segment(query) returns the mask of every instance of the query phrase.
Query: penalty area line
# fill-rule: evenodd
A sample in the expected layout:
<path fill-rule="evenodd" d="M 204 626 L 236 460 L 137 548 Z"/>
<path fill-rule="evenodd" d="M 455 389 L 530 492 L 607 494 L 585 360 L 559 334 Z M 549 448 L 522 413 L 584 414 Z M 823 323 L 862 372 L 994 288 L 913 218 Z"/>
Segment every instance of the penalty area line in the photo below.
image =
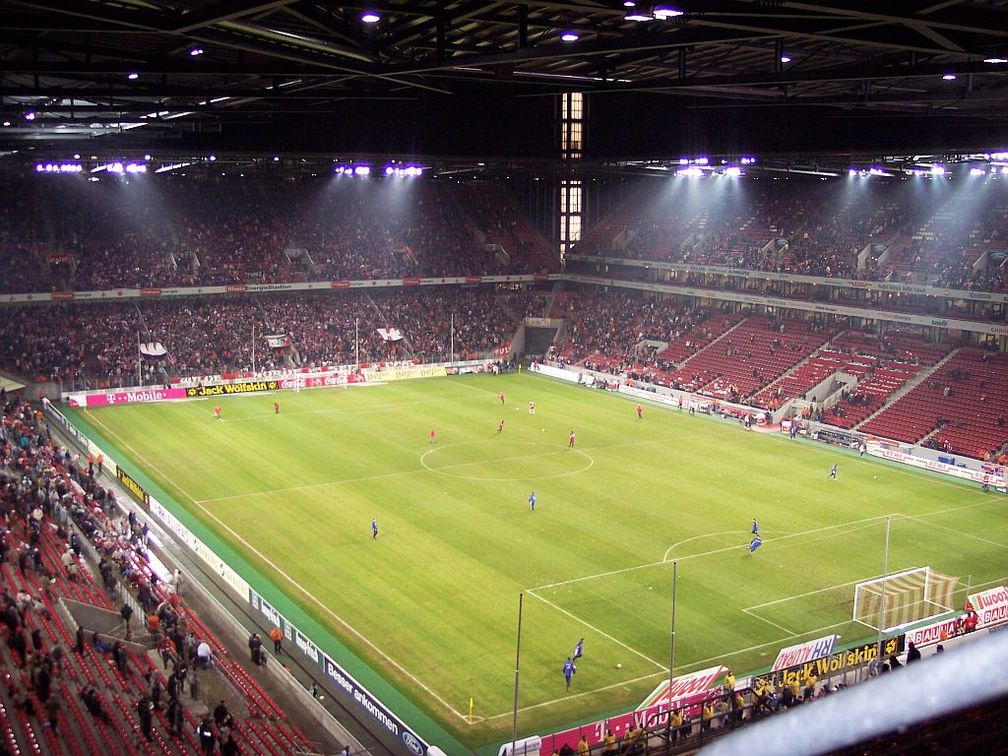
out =
<path fill-rule="evenodd" d="M 790 634 L 794 634 L 793 630 L 763 617 L 744 607 L 741 611 L 749 616 L 766 623 L 783 631 Z"/>
<path fill-rule="evenodd" d="M 406 669 L 376 645 L 366 636 L 347 622 L 284 571 L 254 546 L 209 510 L 176 485 L 176 488 L 209 517 L 216 522 L 298 591 L 371 649 L 386 662 L 422 689 L 442 705 L 445 709 L 464 721 L 468 721 L 466 715 L 457 710 L 421 680 Z M 146 465 L 163 477 L 167 478 L 162 471 L 101 421 L 96 421 L 127 450 L 133 454 Z"/>
<path fill-rule="evenodd" d="M 528 589 L 527 593 L 570 618 L 620 646 L 635 655 L 655 665 L 665 672 L 669 668 L 662 663 L 651 658 L 611 635 L 592 625 L 585 620 L 577 616 L 565 609 L 535 593 L 535 589 Z"/>
<path fill-rule="evenodd" d="M 667 670 L 661 670 L 650 674 L 641 676 L 585 691 L 525 706 L 518 709 L 519 713 L 533 710 L 593 695 L 597 693 L 629 685 L 656 677 L 660 675 L 667 675 Z M 498 714 L 486 717 L 482 721 L 490 721 L 512 716 L 514 710 L 510 710 Z"/>
<path fill-rule="evenodd" d="M 693 554 L 688 554 L 673 560 L 668 559 L 669 552 L 675 547 L 692 540 L 732 533 L 737 534 L 743 531 L 728 531 L 721 533 L 704 534 L 677 543 L 667 549 L 664 557 L 660 560 L 604 572 L 536 586 L 526 590 L 534 591 L 560 587 L 590 580 L 599 579 L 667 564 L 673 561 L 679 562 L 736 551 L 744 543 Z M 765 539 L 764 544 L 805 536 L 812 535 L 822 532 L 883 520 L 890 515 L 882 515 L 780 536 L 770 539 Z"/>

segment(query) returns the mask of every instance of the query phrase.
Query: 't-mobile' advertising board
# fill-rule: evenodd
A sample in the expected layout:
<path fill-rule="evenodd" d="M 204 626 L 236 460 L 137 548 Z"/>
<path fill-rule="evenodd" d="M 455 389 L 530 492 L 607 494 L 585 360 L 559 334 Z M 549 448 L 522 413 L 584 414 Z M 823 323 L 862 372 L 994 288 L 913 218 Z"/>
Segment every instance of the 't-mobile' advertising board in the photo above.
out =
<path fill-rule="evenodd" d="M 632 728 L 639 726 L 649 730 L 663 724 L 667 719 L 670 710 L 680 710 L 685 718 L 697 716 L 712 687 L 727 670 L 725 666 L 717 666 L 675 678 L 671 682 L 664 679 L 637 709 L 592 723 L 562 731 L 542 738 L 543 751 L 556 752 L 568 744 L 576 753 L 579 739 L 583 735 L 591 748 L 603 741 L 607 730 L 611 730 L 616 738 L 621 738 Z"/>

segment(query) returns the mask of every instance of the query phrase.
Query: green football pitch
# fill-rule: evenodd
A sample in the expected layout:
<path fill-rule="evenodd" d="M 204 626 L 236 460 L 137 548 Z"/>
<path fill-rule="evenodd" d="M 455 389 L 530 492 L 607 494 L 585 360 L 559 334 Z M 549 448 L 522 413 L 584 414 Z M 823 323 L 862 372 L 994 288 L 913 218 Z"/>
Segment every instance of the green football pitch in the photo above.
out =
<path fill-rule="evenodd" d="M 843 643 L 872 637 L 872 628 L 852 622 L 854 584 L 883 573 L 887 517 L 890 523 L 889 572 L 925 566 L 960 579 L 957 606 L 967 590 L 1000 583 L 1008 573 L 1008 523 L 1003 496 L 811 442 L 743 430 L 738 424 L 650 405 L 640 421 L 627 398 L 527 374 L 402 381 L 381 385 L 119 407 L 79 413 L 81 418 L 257 568 L 263 575 L 469 748 L 510 739 L 519 595 L 524 593 L 518 729 L 538 734 L 638 704 L 669 673 L 673 562 L 677 563 L 675 672 L 679 674 L 724 662 L 740 674 L 769 666 L 781 647 L 836 632 Z M 580 637 L 586 648 L 568 692 L 560 668 Z M 752 556 L 745 550 L 753 517 L 759 519 L 765 545 Z M 828 478 L 832 463 L 839 462 L 838 480 Z M 221 421 L 211 417 L 214 404 L 224 409 Z M 533 513 L 527 500 L 534 489 L 538 502 Z M 568 448 L 569 431 L 577 433 L 576 447 Z"/>

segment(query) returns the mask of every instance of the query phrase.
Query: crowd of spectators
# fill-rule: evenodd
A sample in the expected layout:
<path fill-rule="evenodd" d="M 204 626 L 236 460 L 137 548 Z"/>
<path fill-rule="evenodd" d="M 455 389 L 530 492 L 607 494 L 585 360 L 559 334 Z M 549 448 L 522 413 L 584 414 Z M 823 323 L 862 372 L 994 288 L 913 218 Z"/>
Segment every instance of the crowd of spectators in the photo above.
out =
<path fill-rule="evenodd" d="M 138 736 L 166 751 L 211 753 L 219 746 L 222 754 L 238 754 L 240 741 L 261 737 L 248 728 L 239 736 L 240 723 L 221 702 L 193 734 L 194 715 L 187 699 L 198 699 L 195 669 L 208 667 L 208 642 L 220 643 L 180 600 L 178 571 L 159 577 L 151 565 L 148 528 L 131 509 L 128 516 L 119 510 L 113 490 L 101 485 L 102 458 L 84 457 L 55 442 L 38 408 L 0 392 L 0 566 L 6 579 L 1 604 L 8 651 L 0 650 L 0 669 L 9 699 L 28 733 L 45 718 L 48 753 L 80 753 L 61 744 L 79 738 L 93 751 L 101 741 L 118 753 L 117 738 L 124 747 L 142 749 L 135 740 Z M 62 596 L 120 614 L 122 625 L 108 634 L 66 626 L 55 608 Z M 157 639 L 163 673 L 144 655 L 135 654 L 127 645 L 134 634 Z M 269 724 L 272 740 L 279 745 L 294 732 Z M 0 706 L 0 718 L 8 729 L 13 711 Z M 92 581 L 91 567 L 101 576 L 102 590 Z M 261 753 L 260 747 L 249 741 L 241 746 Z M 93 718 L 93 726 L 82 716 L 84 710 Z M 8 730 L 7 745 L 17 742 Z M 143 615 L 134 619 L 134 605 Z M 291 738 L 290 747 L 303 745 Z"/>
<path fill-rule="evenodd" d="M 510 343 L 520 317 L 542 315 L 542 299 L 533 293 L 473 288 L 450 291 L 425 287 L 381 292 L 352 290 L 305 295 L 285 293 L 249 296 L 141 300 L 137 303 L 62 304 L 26 307 L 8 311 L 20 316 L 0 319 L 0 366 L 25 379 L 62 381 L 65 389 L 104 386 L 136 385 L 139 369 L 142 384 L 167 383 L 172 377 L 216 374 L 252 369 L 254 342 L 256 367 L 262 370 L 349 363 L 355 361 L 355 339 L 359 339 L 359 358 L 362 363 L 408 359 L 431 361 L 447 359 L 452 346 L 454 320 L 454 350 L 457 357 L 480 357 Z M 159 343 L 167 350 L 163 358 L 140 356 L 140 344 Z M 385 341 L 377 329 L 397 329 L 404 338 Z M 281 336 L 285 346 L 269 347 L 266 336 Z"/>
<path fill-rule="evenodd" d="M 100 181 L 85 181 L 81 176 L 4 176 L 0 200 L 8 211 L 0 222 L 0 245 L 6 265 L 0 288 L 4 293 L 280 282 L 539 272 L 550 263 L 537 244 L 529 243 L 528 222 L 511 215 L 520 213 L 512 201 L 487 216 L 483 194 L 451 193 L 445 185 L 429 181 L 366 181 L 325 177 L 255 177 L 224 173 L 220 176 L 96 176 Z M 512 229 L 506 256 L 495 255 L 477 240 L 487 234 L 480 221 Z"/>
<path fill-rule="evenodd" d="M 549 269 L 552 252 L 541 234 L 537 233 L 519 211 L 506 187 L 499 183 L 481 182 L 468 184 L 457 184 L 453 186 L 453 194 L 473 223 L 472 229 L 484 238 L 486 243 L 498 245 L 507 256 L 522 261 L 534 272 Z"/>
<path fill-rule="evenodd" d="M 599 225 L 573 252 L 831 277 L 920 282 L 955 288 L 1004 290 L 1007 277 L 1003 253 L 1008 251 L 1008 204 L 1004 196 L 1008 182 L 980 181 L 951 186 L 937 179 L 926 193 L 920 181 L 817 182 L 764 180 L 749 181 L 700 195 L 687 183 L 633 198 Z"/>

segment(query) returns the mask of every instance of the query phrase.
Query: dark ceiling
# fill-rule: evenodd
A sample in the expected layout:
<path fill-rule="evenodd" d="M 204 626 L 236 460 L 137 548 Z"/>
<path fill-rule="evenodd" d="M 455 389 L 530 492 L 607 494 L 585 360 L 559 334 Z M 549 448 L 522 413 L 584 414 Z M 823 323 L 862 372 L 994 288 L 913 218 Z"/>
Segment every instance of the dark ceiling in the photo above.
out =
<path fill-rule="evenodd" d="M 337 6 L 306 0 L 176 0 L 0 0 L 0 149 L 51 151 L 76 146 L 99 150 L 166 146 L 173 150 L 316 151 L 549 158 L 555 155 L 553 117 L 559 92 L 576 90 L 591 94 L 588 157 L 599 159 L 673 155 L 684 152 L 789 152 L 1008 148 L 1008 0 L 807 0 L 687 0 L 663 5 L 684 15 L 646 21 L 628 20 L 628 12 L 662 16 L 654 2 L 628 9 L 621 0 L 554 2 L 393 0 Z M 381 16 L 375 24 L 362 21 L 365 10 Z M 562 41 L 564 31 L 578 34 L 577 41 Z"/>

